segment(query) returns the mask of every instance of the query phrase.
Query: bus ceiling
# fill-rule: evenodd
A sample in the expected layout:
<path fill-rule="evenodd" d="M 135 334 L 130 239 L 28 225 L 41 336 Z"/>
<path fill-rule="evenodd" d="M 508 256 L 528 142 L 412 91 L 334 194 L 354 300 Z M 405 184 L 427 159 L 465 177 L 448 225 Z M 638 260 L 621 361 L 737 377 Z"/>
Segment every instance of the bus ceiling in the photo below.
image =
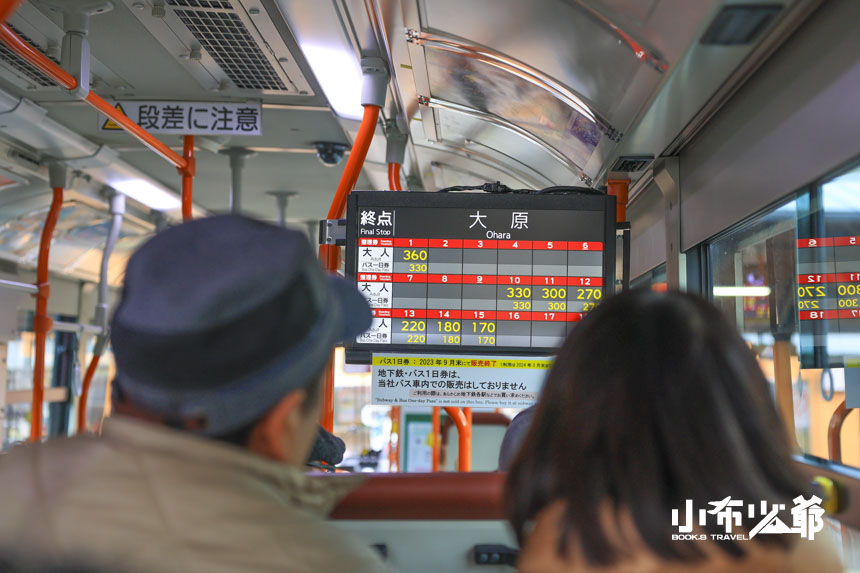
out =
<path fill-rule="evenodd" d="M 479 176 L 530 188 L 580 181 L 600 188 L 611 178 L 637 179 L 665 152 L 675 153 L 819 2 L 815 0 L 788 0 L 761 10 L 721 1 L 656 0 L 638 4 L 576 0 L 531 3 L 479 0 L 465 6 L 452 0 L 350 0 L 334 3 L 293 0 L 228 0 L 197 2 L 150 0 L 70 1 L 34 0 L 22 2 L 11 15 L 2 37 L 33 56 L 23 58 L 0 48 L 0 89 L 14 101 L 25 97 L 24 107 L 99 149 L 110 150 L 144 181 L 127 194 L 147 198 L 152 186 L 173 197 L 175 209 L 190 178 L 181 135 L 196 135 L 196 201 L 200 214 L 229 207 L 229 159 L 216 152 L 227 148 L 253 151 L 242 174 L 243 211 L 275 221 L 279 205 L 266 191 L 284 188 L 284 173 L 292 179 L 287 186 L 299 192 L 286 216 L 293 223 L 318 220 L 329 205 L 341 171 L 328 168 L 338 154 L 315 157 L 320 149 L 350 148 L 359 133 L 362 58 L 379 58 L 390 74 L 385 105 L 356 185 L 361 188 L 389 189 L 385 136 L 393 130 L 408 137 L 401 169 L 408 188 L 433 190 Z M 173 132 L 164 108 L 136 106 L 131 118 L 155 136 L 141 144 L 122 130 L 106 130 L 104 114 L 127 102 L 253 103 L 260 106 L 260 131 L 248 136 L 240 129 L 221 129 L 212 107 L 194 121 L 217 128 L 203 134 Z M 15 139 L 21 130 L 4 134 L 40 159 L 57 149 L 60 133 L 47 133 L 41 142 Z M 92 78 L 86 89 L 69 83 L 87 67 Z M 82 108 L 81 97 L 96 101 L 97 112 Z M 92 47 L 87 66 L 80 57 L 82 44 Z M 57 90 L 56 79 L 78 97 Z M 185 184 L 176 176 L 176 168 L 187 171 Z M 53 70 L 61 60 L 66 70 Z"/>

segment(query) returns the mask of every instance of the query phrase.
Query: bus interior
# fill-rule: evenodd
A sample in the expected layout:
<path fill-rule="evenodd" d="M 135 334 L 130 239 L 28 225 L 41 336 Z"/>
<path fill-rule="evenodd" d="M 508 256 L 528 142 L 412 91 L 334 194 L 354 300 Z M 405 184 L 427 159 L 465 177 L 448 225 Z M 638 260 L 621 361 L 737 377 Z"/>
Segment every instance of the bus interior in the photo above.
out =
<path fill-rule="evenodd" d="M 811 253 L 818 237 L 860 237 L 860 1 L 842 0 L 207 0 L 1 0 L 0 9 L 0 418 L 3 450 L 23 442 L 95 431 L 110 412 L 110 384 L 116 370 L 106 331 L 130 253 L 161 229 L 215 213 L 241 213 L 305 232 L 328 270 L 343 273 L 348 262 L 339 228 L 351 190 L 429 192 L 464 186 L 476 192 L 513 189 L 522 193 L 567 186 L 615 198 L 616 248 L 606 293 L 629 286 L 700 293 L 724 311 L 758 357 L 796 452 L 795 463 L 827 493 L 828 526 L 839 539 L 845 568 L 860 571 L 860 416 L 851 414 L 860 404 L 860 317 L 852 321 L 859 279 L 840 281 L 838 307 L 819 307 L 820 280 L 802 278 L 829 272 Z M 505 571 L 514 565 L 518 547 L 500 506 L 505 473 L 497 471 L 500 441 L 519 407 L 392 406 L 372 402 L 373 366 L 347 359 L 351 349 L 338 349 L 328 376 L 322 424 L 346 441 L 344 468 L 369 477 L 332 512 L 331 520 L 381 549 L 392 566 L 404 571 Z"/>

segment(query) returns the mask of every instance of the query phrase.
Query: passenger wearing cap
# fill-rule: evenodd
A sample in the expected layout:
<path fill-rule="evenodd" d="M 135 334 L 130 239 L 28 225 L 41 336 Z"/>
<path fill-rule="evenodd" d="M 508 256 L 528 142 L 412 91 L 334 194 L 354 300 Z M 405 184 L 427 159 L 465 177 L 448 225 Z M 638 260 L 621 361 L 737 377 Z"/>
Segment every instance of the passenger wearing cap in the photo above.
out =
<path fill-rule="evenodd" d="M 6 545 L 59 560 L 77 559 L 123 570 L 203 572 L 266 571 L 386 571 L 385 564 L 370 546 L 324 521 L 324 516 L 354 484 L 350 479 L 307 476 L 303 467 L 317 436 L 322 376 L 333 345 L 364 332 L 372 318 L 364 298 L 346 282 L 323 273 L 304 235 L 233 214 L 192 221 L 162 232 L 143 245 L 128 262 L 122 299 L 112 319 L 111 336 L 118 371 L 114 384 L 114 416 L 105 421 L 101 438 L 81 436 L 17 448 L 0 460 L 0 537 Z"/>

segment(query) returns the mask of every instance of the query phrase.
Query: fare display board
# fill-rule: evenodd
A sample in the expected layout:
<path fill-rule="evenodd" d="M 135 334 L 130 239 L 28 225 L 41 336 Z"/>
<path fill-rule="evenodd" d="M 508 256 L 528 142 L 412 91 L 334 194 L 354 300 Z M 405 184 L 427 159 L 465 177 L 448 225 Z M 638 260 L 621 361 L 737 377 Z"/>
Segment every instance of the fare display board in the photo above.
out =
<path fill-rule="evenodd" d="M 523 352 L 544 354 L 558 347 L 571 329 L 604 298 L 613 285 L 615 270 L 615 198 L 603 195 L 501 195 L 480 193 L 356 192 L 350 195 L 347 216 L 346 272 L 369 302 L 374 314 L 372 327 L 352 344 L 353 350 L 387 351 L 449 351 L 475 353 Z"/>
<path fill-rule="evenodd" d="M 860 236 L 843 236 L 818 238 L 799 239 L 797 243 L 798 251 L 797 301 L 798 317 L 801 322 L 801 333 L 815 331 L 814 334 L 860 333 Z M 818 328 L 809 328 L 813 322 L 824 321 Z"/>

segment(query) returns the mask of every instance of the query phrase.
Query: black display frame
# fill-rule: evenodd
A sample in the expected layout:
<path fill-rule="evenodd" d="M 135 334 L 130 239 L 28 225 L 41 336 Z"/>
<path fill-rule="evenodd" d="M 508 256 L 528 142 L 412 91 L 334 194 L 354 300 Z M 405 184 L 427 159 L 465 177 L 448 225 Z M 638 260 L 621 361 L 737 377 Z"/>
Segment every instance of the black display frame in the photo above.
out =
<path fill-rule="evenodd" d="M 354 191 L 348 196 L 346 224 L 345 271 L 346 279 L 357 286 L 357 268 L 359 245 L 359 214 L 362 208 L 448 208 L 561 210 L 572 211 L 602 211 L 604 215 L 603 228 L 603 294 L 607 297 L 615 294 L 616 267 L 616 197 L 606 194 L 567 193 L 563 194 L 536 194 L 446 193 L 414 191 Z M 384 344 L 359 343 L 353 339 L 345 343 L 347 363 L 369 363 L 372 353 L 390 353 L 467 355 L 513 355 L 544 356 L 556 354 L 558 348 L 522 346 L 518 347 Z"/>

